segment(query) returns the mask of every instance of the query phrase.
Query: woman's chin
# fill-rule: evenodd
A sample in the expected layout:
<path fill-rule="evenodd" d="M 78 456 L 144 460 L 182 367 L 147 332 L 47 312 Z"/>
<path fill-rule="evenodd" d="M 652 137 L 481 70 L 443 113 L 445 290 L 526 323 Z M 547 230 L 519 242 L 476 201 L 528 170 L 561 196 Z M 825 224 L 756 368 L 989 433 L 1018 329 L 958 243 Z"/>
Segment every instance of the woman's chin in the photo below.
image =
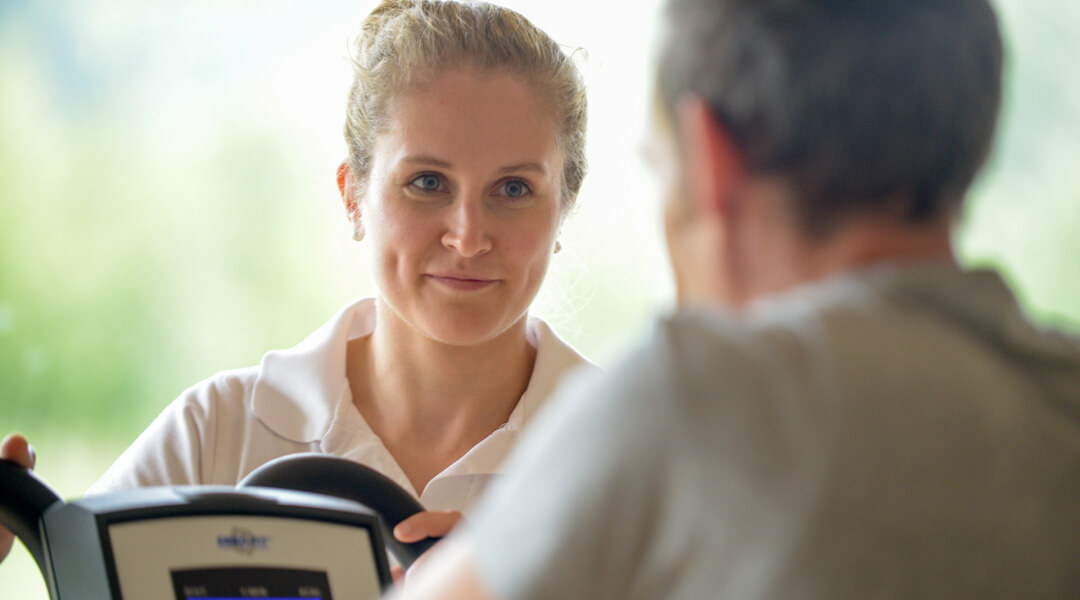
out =
<path fill-rule="evenodd" d="M 506 335 L 514 335 L 515 328 L 519 328 L 524 335 L 524 320 L 527 314 L 528 304 L 501 302 L 492 297 L 485 298 L 469 297 L 464 300 L 437 295 L 417 298 L 381 296 L 380 300 L 389 310 L 387 314 L 405 328 L 400 333 L 410 330 L 422 337 L 450 346 L 465 348 L 483 345 Z"/>
<path fill-rule="evenodd" d="M 497 319 L 492 317 L 491 312 L 484 314 L 461 314 L 465 311 L 448 311 L 436 319 L 423 324 L 420 329 L 429 338 L 449 346 L 462 347 L 476 347 L 493 341 L 508 333 L 520 319 Z"/>

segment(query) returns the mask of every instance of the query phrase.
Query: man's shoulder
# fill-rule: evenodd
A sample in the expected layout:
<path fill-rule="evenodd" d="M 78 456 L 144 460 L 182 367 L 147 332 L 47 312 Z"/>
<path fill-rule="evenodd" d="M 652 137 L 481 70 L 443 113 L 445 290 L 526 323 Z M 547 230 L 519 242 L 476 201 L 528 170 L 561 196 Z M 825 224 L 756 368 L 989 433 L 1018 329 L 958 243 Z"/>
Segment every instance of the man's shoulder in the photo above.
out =
<path fill-rule="evenodd" d="M 771 371 L 809 361 L 820 365 L 828 359 L 857 367 L 875 361 L 879 364 L 910 354 L 914 349 L 953 345 L 969 354 L 1026 355 L 1025 362 L 1053 359 L 1080 364 L 1080 344 L 1075 337 L 1047 330 L 1032 324 L 1005 283 L 992 272 L 968 272 L 951 265 L 896 266 L 886 265 L 834 277 L 766 299 L 737 314 L 716 309 L 683 310 L 659 322 L 656 335 L 649 345 L 654 353 L 678 357 L 670 367 L 715 373 L 717 359 L 758 361 Z"/>
<path fill-rule="evenodd" d="M 874 317 L 832 309 L 793 312 L 764 319 L 753 318 L 720 310 L 699 309 L 679 312 L 658 321 L 642 353 L 660 368 L 671 373 L 672 378 L 685 382 L 703 379 L 719 383 L 752 376 L 755 370 L 763 369 L 771 371 L 800 360 L 808 355 L 818 355 L 832 350 L 825 346 L 832 330 L 848 328 L 850 323 Z"/>

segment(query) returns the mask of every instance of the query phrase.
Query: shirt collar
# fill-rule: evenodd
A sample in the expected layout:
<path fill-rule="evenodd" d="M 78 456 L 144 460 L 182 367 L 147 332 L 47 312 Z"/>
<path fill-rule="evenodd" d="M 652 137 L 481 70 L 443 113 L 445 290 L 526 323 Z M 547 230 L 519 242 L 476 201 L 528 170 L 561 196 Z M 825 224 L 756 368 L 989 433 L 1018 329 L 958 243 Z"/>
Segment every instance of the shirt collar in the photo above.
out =
<path fill-rule="evenodd" d="M 537 351 L 533 369 L 528 386 L 506 422 L 505 429 L 518 433 L 552 395 L 562 375 L 573 368 L 584 365 L 595 366 L 577 352 L 557 335 L 547 323 L 540 319 L 530 316 L 527 325 L 527 340 Z"/>
<path fill-rule="evenodd" d="M 375 326 L 375 300 L 369 297 L 346 307 L 294 348 L 269 352 L 263 357 L 251 399 L 253 414 L 276 434 L 296 442 L 308 443 L 323 440 L 334 422 L 339 404 L 351 398 L 346 375 L 346 351 L 348 341 L 371 334 Z M 526 329 L 528 341 L 538 350 L 528 386 L 501 431 L 516 434 L 526 425 L 552 394 L 561 375 L 578 365 L 592 365 L 558 336 L 544 320 L 529 316 Z"/>
<path fill-rule="evenodd" d="M 370 334 L 375 326 L 375 299 L 367 298 L 346 307 L 297 346 L 284 350 L 271 351 L 263 357 L 252 395 L 252 413 L 275 433 L 296 442 L 308 443 L 321 439 L 328 429 L 348 383 L 346 376 L 346 348 L 350 340 Z"/>
<path fill-rule="evenodd" d="M 576 368 L 599 369 L 596 365 L 590 362 L 559 337 L 545 321 L 535 317 L 529 317 L 527 324 L 527 339 L 537 350 L 535 361 L 529 384 L 505 424 L 475 446 L 431 481 L 428 486 L 434 493 L 441 480 L 462 476 L 504 474 L 505 460 L 522 431 L 552 396 L 565 375 Z"/>

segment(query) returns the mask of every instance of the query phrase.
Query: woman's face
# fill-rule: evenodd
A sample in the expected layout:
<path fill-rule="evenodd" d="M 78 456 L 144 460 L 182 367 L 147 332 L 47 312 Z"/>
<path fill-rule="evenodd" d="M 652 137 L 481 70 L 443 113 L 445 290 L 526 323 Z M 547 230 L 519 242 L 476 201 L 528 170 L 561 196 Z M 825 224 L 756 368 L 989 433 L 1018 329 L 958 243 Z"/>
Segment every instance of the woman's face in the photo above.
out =
<path fill-rule="evenodd" d="M 354 218 L 360 218 L 373 260 L 373 271 L 381 298 L 396 316 L 427 337 L 452 345 L 472 345 L 491 340 L 522 321 L 545 275 L 562 214 L 561 181 L 563 158 L 557 144 L 555 118 L 526 81 L 516 76 L 464 68 L 447 71 L 425 86 L 391 98 L 388 130 L 375 141 L 369 178 Z"/>

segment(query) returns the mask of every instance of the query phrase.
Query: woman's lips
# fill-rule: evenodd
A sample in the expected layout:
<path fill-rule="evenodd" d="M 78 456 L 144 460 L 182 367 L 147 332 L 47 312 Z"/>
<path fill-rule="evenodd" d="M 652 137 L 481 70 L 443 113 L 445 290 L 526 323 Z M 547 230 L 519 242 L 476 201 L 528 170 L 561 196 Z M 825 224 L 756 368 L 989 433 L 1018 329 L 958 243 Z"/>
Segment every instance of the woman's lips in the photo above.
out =
<path fill-rule="evenodd" d="M 479 290 L 495 284 L 499 280 L 482 278 L 467 275 L 449 274 L 428 274 L 427 276 L 433 281 L 439 284 L 454 290 L 469 291 Z"/>

